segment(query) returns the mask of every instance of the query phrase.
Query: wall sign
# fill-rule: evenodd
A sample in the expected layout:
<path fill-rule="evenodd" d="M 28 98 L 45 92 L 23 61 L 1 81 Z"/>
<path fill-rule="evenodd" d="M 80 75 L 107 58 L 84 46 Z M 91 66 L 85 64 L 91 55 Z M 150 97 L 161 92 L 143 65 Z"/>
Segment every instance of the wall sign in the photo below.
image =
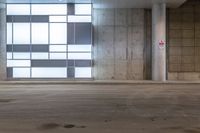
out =
<path fill-rule="evenodd" d="M 159 48 L 162 49 L 165 47 L 165 41 L 161 40 L 159 42 Z"/>

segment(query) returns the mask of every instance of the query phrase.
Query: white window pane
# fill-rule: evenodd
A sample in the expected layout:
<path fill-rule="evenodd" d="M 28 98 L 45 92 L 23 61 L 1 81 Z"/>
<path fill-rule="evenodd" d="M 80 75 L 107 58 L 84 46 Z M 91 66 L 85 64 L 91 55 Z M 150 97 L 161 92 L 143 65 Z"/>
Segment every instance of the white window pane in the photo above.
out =
<path fill-rule="evenodd" d="M 91 72 L 91 67 L 86 67 L 82 68 L 75 68 L 75 77 L 78 78 L 91 78 L 92 77 Z"/>
<path fill-rule="evenodd" d="M 31 63 L 30 64 L 30 60 L 7 60 L 7 67 L 19 67 L 17 66 L 21 67 L 19 66 L 24 67 L 30 67 Z"/>
<path fill-rule="evenodd" d="M 30 53 L 13 53 L 13 59 L 30 59 Z"/>
<path fill-rule="evenodd" d="M 12 59 L 12 53 L 11 52 L 7 52 L 7 59 Z"/>
<path fill-rule="evenodd" d="M 30 78 L 30 68 L 13 68 L 13 77 L 16 78 Z"/>
<path fill-rule="evenodd" d="M 31 58 L 34 59 L 48 59 L 48 53 L 32 53 Z"/>
<path fill-rule="evenodd" d="M 50 22 L 66 22 L 67 20 L 66 16 L 50 16 Z"/>
<path fill-rule="evenodd" d="M 91 50 L 92 46 L 90 45 L 68 45 L 68 51 L 71 52 L 91 52 Z"/>
<path fill-rule="evenodd" d="M 32 4 L 32 14 L 35 15 L 65 15 L 67 12 L 67 5 L 65 4 Z"/>
<path fill-rule="evenodd" d="M 90 4 L 75 4 L 75 14 L 78 15 L 90 15 L 92 10 L 92 5 Z"/>
<path fill-rule="evenodd" d="M 69 15 L 68 18 L 68 22 L 92 22 L 91 17 L 92 16 L 77 16 Z"/>
<path fill-rule="evenodd" d="M 91 53 L 68 53 L 68 59 L 89 59 L 90 61 L 91 57 Z"/>
<path fill-rule="evenodd" d="M 14 23 L 13 26 L 14 42 L 14 44 L 30 44 L 30 24 L 28 23 Z"/>
<path fill-rule="evenodd" d="M 32 77 L 35 78 L 66 78 L 67 76 L 67 68 L 32 68 Z"/>
<path fill-rule="evenodd" d="M 12 23 L 7 23 L 7 44 L 12 44 Z"/>
<path fill-rule="evenodd" d="M 7 15 L 30 15 L 30 5 L 28 4 L 7 4 Z"/>
<path fill-rule="evenodd" d="M 67 58 L 66 55 L 67 57 L 66 53 L 50 53 L 50 59 L 66 59 Z"/>
<path fill-rule="evenodd" d="M 32 23 L 32 43 L 35 44 L 48 44 L 48 23 Z"/>
<path fill-rule="evenodd" d="M 65 45 L 50 45 L 50 52 L 66 52 L 67 46 Z"/>
<path fill-rule="evenodd" d="M 67 42 L 67 28 L 65 23 L 51 23 L 50 26 L 50 43 L 53 44 L 66 44 Z"/>

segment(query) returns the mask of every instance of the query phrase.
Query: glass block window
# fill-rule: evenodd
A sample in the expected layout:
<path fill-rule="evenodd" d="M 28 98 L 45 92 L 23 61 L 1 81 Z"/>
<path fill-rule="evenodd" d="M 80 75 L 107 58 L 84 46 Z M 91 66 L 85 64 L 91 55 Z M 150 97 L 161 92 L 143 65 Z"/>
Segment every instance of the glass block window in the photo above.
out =
<path fill-rule="evenodd" d="M 92 78 L 92 9 L 92 4 L 75 4 L 71 3 L 67 4 L 15 4 L 7 4 L 7 77 L 12 79 L 13 78 L 64 78 L 68 79 L 85 78 Z"/>

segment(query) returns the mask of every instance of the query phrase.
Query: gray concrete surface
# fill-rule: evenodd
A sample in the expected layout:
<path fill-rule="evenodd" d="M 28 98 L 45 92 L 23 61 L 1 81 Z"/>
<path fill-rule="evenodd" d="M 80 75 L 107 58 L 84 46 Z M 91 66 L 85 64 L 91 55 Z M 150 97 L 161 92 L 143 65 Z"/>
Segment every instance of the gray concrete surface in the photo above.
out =
<path fill-rule="evenodd" d="M 164 3 L 157 3 L 153 5 L 152 10 L 152 80 L 159 81 L 165 81 L 167 76 L 166 73 L 166 4 Z M 162 41 L 164 43 L 161 47 L 159 43 Z"/>
<path fill-rule="evenodd" d="M 168 75 L 168 79 L 171 80 L 200 80 L 200 39 L 199 41 L 200 35 L 200 23 L 199 19 L 200 7 L 200 2 L 195 0 L 189 0 L 180 7 L 176 9 L 169 9 L 168 26 L 168 32 L 169 50 L 168 59 L 169 57 L 168 68 L 169 72 Z"/>
<path fill-rule="evenodd" d="M 109 80 L 113 79 L 118 80 L 141 80 L 145 79 L 144 74 L 144 57 L 145 35 L 145 21 L 144 23 L 145 15 L 145 9 L 129 9 L 94 9 L 94 17 L 93 21 L 94 29 L 94 78 L 98 80 Z"/>
<path fill-rule="evenodd" d="M 6 77 L 6 5 L 4 4 L 5 2 L 5 0 L 1 0 L 0 3 L 0 80 L 2 80 L 6 79 L 7 75 Z"/>
<path fill-rule="evenodd" d="M 199 133 L 200 131 L 200 90 L 199 92 L 200 84 L 150 84 L 146 83 L 146 84 L 98 84 L 78 84 L 80 85 L 60 84 L 2 84 L 0 86 L 0 133 Z"/>

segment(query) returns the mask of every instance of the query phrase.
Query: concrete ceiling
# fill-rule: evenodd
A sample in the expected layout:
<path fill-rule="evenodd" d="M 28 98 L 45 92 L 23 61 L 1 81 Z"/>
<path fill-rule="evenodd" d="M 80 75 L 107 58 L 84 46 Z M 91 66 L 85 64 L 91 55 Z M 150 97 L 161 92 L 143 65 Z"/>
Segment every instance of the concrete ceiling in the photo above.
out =
<path fill-rule="evenodd" d="M 96 8 L 151 8 L 154 3 L 160 3 L 164 2 L 168 4 L 166 5 L 169 7 L 178 7 L 185 2 L 187 1 L 185 0 L 93 0 L 94 6 Z"/>
<path fill-rule="evenodd" d="M 168 7 L 177 7 L 184 3 L 187 0 L 7 0 L 7 3 L 92 3 L 94 4 L 94 8 L 151 8 L 153 3 L 159 3 L 166 2 Z M 4 1 L 2 0 L 0 0 L 0 1 Z"/>

